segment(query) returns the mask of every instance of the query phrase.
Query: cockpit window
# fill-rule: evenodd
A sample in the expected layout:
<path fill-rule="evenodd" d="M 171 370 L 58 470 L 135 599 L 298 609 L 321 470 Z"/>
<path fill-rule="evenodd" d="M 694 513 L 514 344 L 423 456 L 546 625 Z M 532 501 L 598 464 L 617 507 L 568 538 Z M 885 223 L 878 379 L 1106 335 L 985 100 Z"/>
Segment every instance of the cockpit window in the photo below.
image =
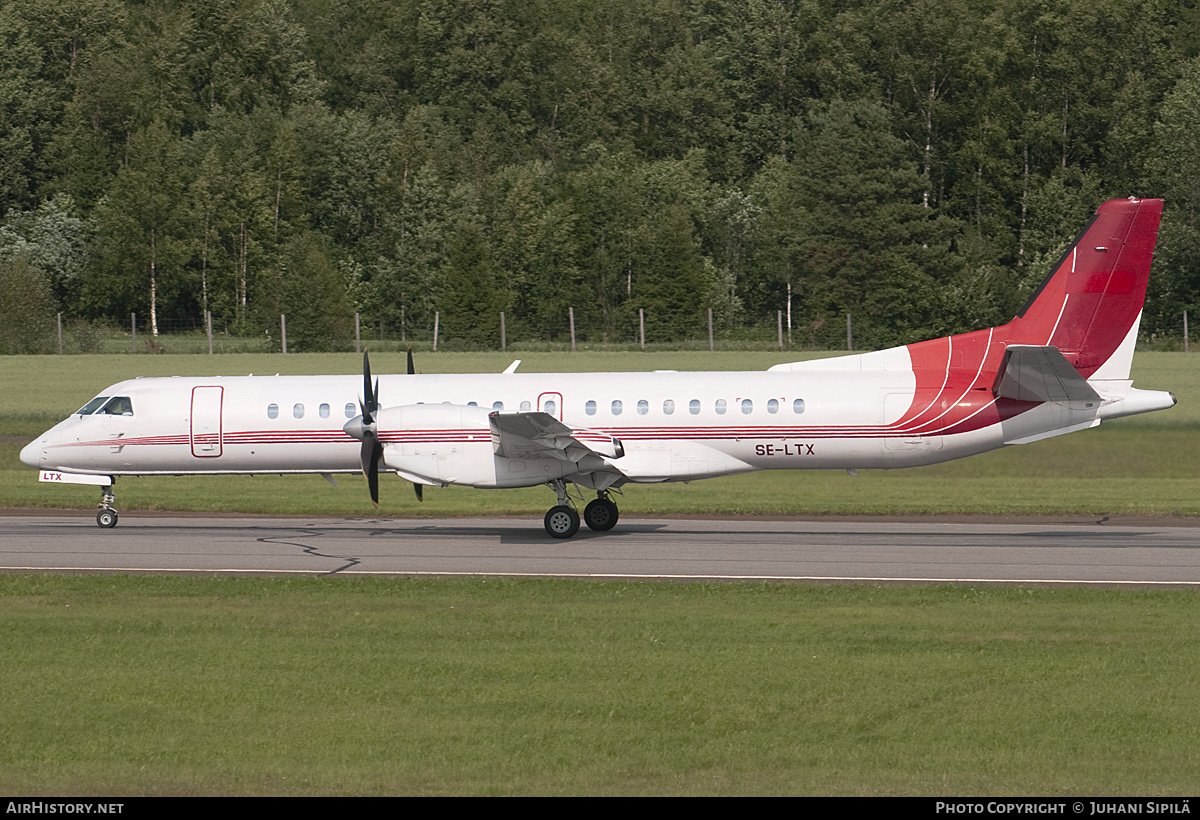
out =
<path fill-rule="evenodd" d="M 78 415 L 89 415 L 93 413 L 110 398 L 106 396 L 101 396 L 93 399 L 78 411 Z"/>
<path fill-rule="evenodd" d="M 132 405 L 129 397 L 122 397 L 118 396 L 111 399 L 99 412 L 103 414 L 125 416 L 132 416 L 133 412 Z"/>

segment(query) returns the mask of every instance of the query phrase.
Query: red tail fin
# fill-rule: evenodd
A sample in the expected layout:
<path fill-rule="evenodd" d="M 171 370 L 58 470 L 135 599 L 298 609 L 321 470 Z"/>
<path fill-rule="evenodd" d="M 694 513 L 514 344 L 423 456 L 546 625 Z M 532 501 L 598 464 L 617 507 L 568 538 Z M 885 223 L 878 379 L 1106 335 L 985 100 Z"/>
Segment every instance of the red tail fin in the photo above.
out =
<path fill-rule="evenodd" d="M 1162 210 L 1162 199 L 1130 199 L 1105 202 L 1015 319 L 999 330 L 1009 344 L 1055 346 L 1086 379 L 1108 364 L 1100 378 L 1126 379 L 1141 313 Z"/>

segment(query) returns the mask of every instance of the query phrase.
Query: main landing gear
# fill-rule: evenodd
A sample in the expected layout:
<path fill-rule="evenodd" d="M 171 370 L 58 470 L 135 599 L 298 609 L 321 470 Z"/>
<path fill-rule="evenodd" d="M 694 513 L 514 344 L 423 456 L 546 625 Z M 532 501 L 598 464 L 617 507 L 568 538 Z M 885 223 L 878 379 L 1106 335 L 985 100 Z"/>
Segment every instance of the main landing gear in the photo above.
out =
<path fill-rule="evenodd" d="M 115 497 L 112 484 L 101 488 L 102 497 L 96 517 L 97 524 L 103 528 L 111 528 L 115 527 L 118 521 L 118 511 L 112 506 L 115 502 Z"/>
<path fill-rule="evenodd" d="M 558 504 L 547 512 L 544 521 L 546 531 L 552 538 L 565 539 L 574 536 L 580 528 L 581 518 L 567 494 L 565 480 L 550 481 L 558 496 Z M 617 523 L 619 516 L 617 505 L 611 500 L 607 491 L 598 491 L 596 499 L 588 503 L 584 509 L 582 520 L 592 531 L 603 532 L 612 529 Z"/>

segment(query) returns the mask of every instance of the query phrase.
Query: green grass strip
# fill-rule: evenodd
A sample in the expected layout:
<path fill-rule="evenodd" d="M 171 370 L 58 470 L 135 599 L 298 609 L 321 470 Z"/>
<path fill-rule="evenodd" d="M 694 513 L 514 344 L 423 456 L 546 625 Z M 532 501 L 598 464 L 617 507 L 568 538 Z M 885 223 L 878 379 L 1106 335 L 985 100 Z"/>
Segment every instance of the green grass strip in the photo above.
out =
<path fill-rule="evenodd" d="M 570 582 L 554 580 L 266 579 L 0 575 L 0 687 L 0 791 L 41 795 L 570 794 L 1166 795 L 1194 793 L 1200 758 L 1200 674 L 1191 659 L 1200 653 L 1193 592 L 1079 589 Z"/>

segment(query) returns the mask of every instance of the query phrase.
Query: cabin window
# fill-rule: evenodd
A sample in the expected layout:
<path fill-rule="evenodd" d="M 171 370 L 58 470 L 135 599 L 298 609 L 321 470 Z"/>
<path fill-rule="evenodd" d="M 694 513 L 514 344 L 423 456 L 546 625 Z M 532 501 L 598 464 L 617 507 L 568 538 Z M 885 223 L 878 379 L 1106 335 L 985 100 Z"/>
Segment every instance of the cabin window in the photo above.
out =
<path fill-rule="evenodd" d="M 717 399 L 715 405 L 715 410 L 717 414 L 724 414 L 727 409 L 727 405 L 726 400 L 722 399 Z"/>
<path fill-rule="evenodd" d="M 611 407 L 611 411 L 613 415 L 621 415 L 623 408 L 622 402 L 619 400 L 613 400 Z"/>
<path fill-rule="evenodd" d="M 805 404 L 804 400 L 799 398 L 794 400 L 793 405 L 793 412 L 796 414 L 802 414 L 805 408 Z"/>
<path fill-rule="evenodd" d="M 777 414 L 779 407 L 779 403 L 777 399 L 772 398 L 768 400 L 767 405 L 767 409 L 768 413 L 773 414 Z"/>
<path fill-rule="evenodd" d="M 585 412 L 589 415 L 595 415 L 597 410 L 597 403 L 593 400 L 588 400 L 585 404 Z"/>
<path fill-rule="evenodd" d="M 696 415 L 700 413 L 701 407 L 701 403 L 699 399 L 692 399 L 689 403 L 689 411 L 692 415 Z"/>
<path fill-rule="evenodd" d="M 670 399 L 665 399 L 663 405 L 663 413 L 666 415 L 670 415 L 674 413 L 675 409 L 675 404 L 674 400 Z"/>
<path fill-rule="evenodd" d="M 319 416 L 323 419 L 329 418 L 331 410 L 330 405 L 326 403 L 322 403 L 319 407 Z"/>
<path fill-rule="evenodd" d="M 133 416 L 132 404 L 128 397 L 114 397 L 98 412 L 102 414 L 125 416 Z"/>
<path fill-rule="evenodd" d="M 648 415 L 648 401 L 643 399 L 637 402 L 637 413 L 640 415 Z"/>
<path fill-rule="evenodd" d="M 521 412 L 527 412 L 531 410 L 531 403 L 527 400 L 521 402 L 519 408 Z"/>
<path fill-rule="evenodd" d="M 267 414 L 268 418 L 272 419 L 276 419 L 279 414 L 279 408 L 277 404 L 273 403 L 268 405 L 267 410 Z"/>
<path fill-rule="evenodd" d="M 303 418 L 305 411 L 304 405 L 301 403 L 296 403 L 293 408 L 293 416 L 298 419 Z"/>
<path fill-rule="evenodd" d="M 748 414 L 752 413 L 753 409 L 753 404 L 752 400 L 748 399 L 743 399 L 741 403 L 741 410 L 743 414 Z"/>
<path fill-rule="evenodd" d="M 89 415 L 93 413 L 108 400 L 109 397 L 105 396 L 101 396 L 91 400 L 83 407 L 78 412 L 79 415 Z"/>
<path fill-rule="evenodd" d="M 492 406 L 493 410 L 498 411 L 503 411 L 504 407 L 504 403 L 501 401 L 495 401 Z"/>
<path fill-rule="evenodd" d="M 345 417 L 348 419 L 352 419 L 356 414 L 356 406 L 352 403 L 346 403 L 344 410 Z"/>
<path fill-rule="evenodd" d="M 468 406 L 477 407 L 478 403 L 473 401 L 469 401 L 471 402 L 468 402 Z"/>
<path fill-rule="evenodd" d="M 555 400 L 547 400 L 543 402 L 543 411 L 552 416 L 556 415 L 557 409 Z"/>

